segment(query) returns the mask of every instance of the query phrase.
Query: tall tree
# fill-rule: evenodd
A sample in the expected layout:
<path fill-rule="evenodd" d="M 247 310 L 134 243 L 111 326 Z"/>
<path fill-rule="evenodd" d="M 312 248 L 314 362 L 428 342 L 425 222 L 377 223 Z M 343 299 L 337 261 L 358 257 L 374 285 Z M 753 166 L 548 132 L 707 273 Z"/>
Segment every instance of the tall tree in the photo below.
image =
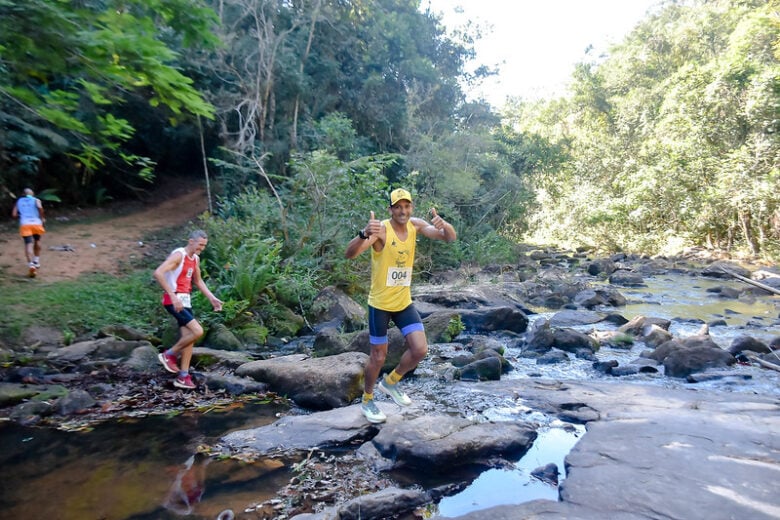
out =
<path fill-rule="evenodd" d="M 565 238 L 608 247 L 669 252 L 684 245 L 703 244 L 722 247 L 741 247 L 757 255 L 777 237 L 780 141 L 777 127 L 780 92 L 777 46 L 780 39 L 776 1 L 756 0 L 664 1 L 620 44 L 612 48 L 606 60 L 579 66 L 573 78 L 572 94 L 556 124 L 543 132 L 554 140 L 562 137 L 553 130 L 565 125 L 571 160 L 558 178 L 558 193 L 547 201 L 536 228 Z"/>
<path fill-rule="evenodd" d="M 63 170 L 73 172 L 75 189 L 87 187 L 94 175 L 128 164 L 135 174 L 147 177 L 153 173 L 153 164 L 147 159 L 128 152 L 124 145 L 134 134 L 135 129 L 128 119 L 120 115 L 121 106 L 132 95 L 142 96 L 154 110 L 166 109 L 170 122 L 180 121 L 187 113 L 212 118 L 213 109 L 193 87 L 192 81 L 177 69 L 177 46 L 217 43 L 210 31 L 215 19 L 212 11 L 200 3 L 186 0 L 26 1 L 0 0 L 0 119 L 0 187 L 17 187 L 21 178 L 27 183 L 35 176 L 57 168 L 56 162 L 69 164 Z M 61 156 L 70 157 L 69 161 L 49 160 Z"/>

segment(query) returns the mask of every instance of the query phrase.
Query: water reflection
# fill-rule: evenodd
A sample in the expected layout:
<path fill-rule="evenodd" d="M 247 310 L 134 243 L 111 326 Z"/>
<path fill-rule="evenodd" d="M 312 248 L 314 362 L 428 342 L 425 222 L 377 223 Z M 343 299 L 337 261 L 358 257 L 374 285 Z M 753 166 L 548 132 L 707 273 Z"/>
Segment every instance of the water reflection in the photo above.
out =
<path fill-rule="evenodd" d="M 445 517 L 452 517 L 500 505 L 518 504 L 538 499 L 558 500 L 558 486 L 537 479 L 531 476 L 532 471 L 549 463 L 555 463 L 559 470 L 559 482 L 565 479 L 564 458 L 586 430 L 582 425 L 567 425 L 565 426 L 546 427 L 538 431 L 538 436 L 529 450 L 515 465 L 514 469 L 491 469 L 482 473 L 469 486 L 459 493 L 441 500 L 438 505 L 438 513 Z"/>
<path fill-rule="evenodd" d="M 181 515 L 188 515 L 192 513 L 195 505 L 200 502 L 205 489 L 206 471 L 206 467 L 211 460 L 208 456 L 202 453 L 196 453 L 188 458 L 183 467 L 177 474 L 169 491 L 163 502 L 163 506 L 167 509 Z"/>
<path fill-rule="evenodd" d="M 240 463 L 234 460 L 214 460 L 209 463 L 198 452 L 199 444 L 212 442 L 231 429 L 258 427 L 273 422 L 282 408 L 278 405 L 248 405 L 227 413 L 185 414 L 169 417 L 158 416 L 100 424 L 92 432 L 64 432 L 59 430 L 26 428 L 10 423 L 0 423 L 0 483 L 0 510 L 3 518 L 66 520 L 102 519 L 109 520 L 165 520 L 179 518 L 188 512 L 192 520 L 213 519 L 228 508 L 238 512 L 251 503 L 269 499 L 289 481 L 290 473 L 280 461 L 262 460 L 252 463 Z"/>

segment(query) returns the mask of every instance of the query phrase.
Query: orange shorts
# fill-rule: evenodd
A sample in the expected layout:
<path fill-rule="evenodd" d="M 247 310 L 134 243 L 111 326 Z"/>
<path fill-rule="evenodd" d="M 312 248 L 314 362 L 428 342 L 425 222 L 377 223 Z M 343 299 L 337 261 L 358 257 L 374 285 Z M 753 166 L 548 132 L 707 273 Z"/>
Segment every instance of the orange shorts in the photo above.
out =
<path fill-rule="evenodd" d="M 45 232 L 43 225 L 37 224 L 28 224 L 20 226 L 20 235 L 23 237 L 27 237 L 37 235 L 43 235 Z"/>

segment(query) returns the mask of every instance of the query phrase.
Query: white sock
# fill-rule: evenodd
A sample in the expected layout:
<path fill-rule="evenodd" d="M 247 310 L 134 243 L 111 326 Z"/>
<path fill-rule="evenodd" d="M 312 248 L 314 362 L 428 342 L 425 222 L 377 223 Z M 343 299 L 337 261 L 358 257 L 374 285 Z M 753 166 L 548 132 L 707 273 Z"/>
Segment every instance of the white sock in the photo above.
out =
<path fill-rule="evenodd" d="M 35 256 L 33 259 L 33 263 L 39 263 L 39 259 L 40 260 L 38 256 Z"/>

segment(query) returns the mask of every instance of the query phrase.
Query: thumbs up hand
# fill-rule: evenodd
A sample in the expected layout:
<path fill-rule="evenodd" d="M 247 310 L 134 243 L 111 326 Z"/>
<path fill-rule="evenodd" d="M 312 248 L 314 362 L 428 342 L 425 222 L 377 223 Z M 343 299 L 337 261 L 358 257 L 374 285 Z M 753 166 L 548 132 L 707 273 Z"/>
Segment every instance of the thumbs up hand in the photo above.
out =
<path fill-rule="evenodd" d="M 440 230 L 444 229 L 445 222 L 443 218 L 439 216 L 435 208 L 431 208 L 430 212 L 432 216 L 432 224 L 436 229 Z"/>
<path fill-rule="evenodd" d="M 377 219 L 376 219 L 374 211 L 371 211 L 369 220 L 364 232 L 368 236 L 378 233 L 381 229 L 381 222 Z"/>

